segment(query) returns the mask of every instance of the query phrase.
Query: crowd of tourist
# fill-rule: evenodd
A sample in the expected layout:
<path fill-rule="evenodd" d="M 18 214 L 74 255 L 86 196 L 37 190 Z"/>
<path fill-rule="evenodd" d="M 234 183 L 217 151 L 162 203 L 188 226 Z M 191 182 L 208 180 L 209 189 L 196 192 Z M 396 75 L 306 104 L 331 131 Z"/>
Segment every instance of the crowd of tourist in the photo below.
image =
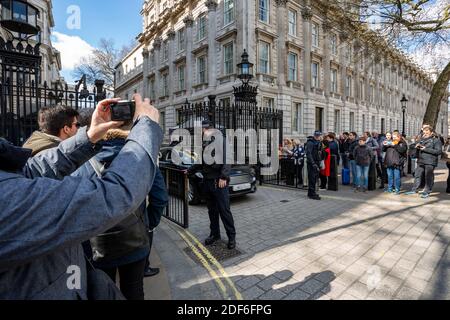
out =
<path fill-rule="evenodd" d="M 325 190 L 329 188 L 329 180 L 332 173 L 336 175 L 341 174 L 343 184 L 350 184 L 356 192 L 366 193 L 370 189 L 368 181 L 379 183 L 379 189 L 399 196 L 402 192 L 402 184 L 408 165 L 408 161 L 414 176 L 414 183 L 411 190 L 403 190 L 405 195 L 419 194 L 424 199 L 428 198 L 432 192 L 434 184 L 435 170 L 441 158 L 445 161 L 450 172 L 450 139 L 445 140 L 434 131 L 430 125 L 424 125 L 419 135 L 408 139 L 397 130 L 381 134 L 377 132 L 365 132 L 359 136 L 356 132 L 344 132 L 338 137 L 332 131 L 326 134 L 316 131 L 304 144 L 298 139 L 284 139 L 280 152 L 280 159 L 292 159 L 296 167 L 295 173 L 300 186 L 303 187 L 306 161 L 308 180 L 308 197 L 315 200 L 320 200 L 317 190 Z M 446 193 L 450 193 L 450 173 L 449 175 Z"/>

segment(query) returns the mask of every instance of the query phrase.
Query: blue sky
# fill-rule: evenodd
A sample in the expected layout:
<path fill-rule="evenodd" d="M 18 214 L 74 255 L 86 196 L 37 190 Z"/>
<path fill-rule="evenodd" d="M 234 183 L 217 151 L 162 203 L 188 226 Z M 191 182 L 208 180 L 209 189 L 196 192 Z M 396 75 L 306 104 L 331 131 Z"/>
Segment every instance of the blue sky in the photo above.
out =
<path fill-rule="evenodd" d="M 116 46 L 119 48 L 130 43 L 142 30 L 142 20 L 140 14 L 143 2 L 143 0 L 53 0 L 53 12 L 55 20 L 55 27 L 53 30 L 53 45 L 61 52 L 63 64 L 63 70 L 62 74 L 70 83 L 72 80 L 71 71 L 76 63 L 83 55 L 88 55 L 91 50 L 96 47 L 101 38 L 114 39 Z M 80 10 L 80 28 L 77 27 L 73 28 L 68 27 L 68 23 L 75 21 L 72 14 L 66 11 L 73 6 L 77 6 Z"/>

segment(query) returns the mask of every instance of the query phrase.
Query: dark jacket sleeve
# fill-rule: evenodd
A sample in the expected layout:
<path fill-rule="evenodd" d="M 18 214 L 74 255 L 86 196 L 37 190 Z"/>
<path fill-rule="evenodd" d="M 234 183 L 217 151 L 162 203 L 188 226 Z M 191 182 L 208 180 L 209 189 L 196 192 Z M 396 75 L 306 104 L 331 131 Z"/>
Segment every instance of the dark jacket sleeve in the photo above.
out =
<path fill-rule="evenodd" d="M 422 151 L 422 152 L 430 154 L 437 156 L 440 156 L 442 153 L 442 144 L 440 140 L 438 139 L 434 139 L 433 144 L 433 146 L 429 148 L 428 147 L 423 150 Z"/>
<path fill-rule="evenodd" d="M 403 156 L 406 155 L 407 151 L 408 151 L 408 147 L 406 143 L 401 143 L 397 145 L 396 144 L 395 148 L 398 153 Z"/>
<path fill-rule="evenodd" d="M 231 166 L 226 164 L 223 164 L 221 170 L 220 179 L 227 180 L 231 179 L 230 178 Z"/>
<path fill-rule="evenodd" d="M 309 140 L 306 144 L 305 149 L 307 161 L 308 163 L 315 164 L 315 160 L 313 154 L 312 154 L 314 147 L 313 143 L 310 141 Z"/>
<path fill-rule="evenodd" d="M 137 209 L 144 201 L 152 186 L 156 170 L 156 161 L 162 139 L 162 131 L 158 124 L 145 117 L 135 125 L 130 134 L 127 143 L 108 169 L 104 173 L 103 178 L 65 177 L 62 181 L 45 178 L 30 179 L 17 175 L 8 175 L 0 171 L 0 220 L 2 224 L 0 228 L 0 272 L 15 266 L 24 264 L 55 251 L 81 243 L 111 228 Z"/>
<path fill-rule="evenodd" d="M 30 159 L 23 170 L 23 175 L 29 178 L 44 177 L 60 180 L 71 174 L 87 161 L 98 153 L 101 148 L 99 145 L 92 144 L 88 139 L 86 128 L 83 128 L 78 131 L 77 135 L 64 141 L 56 148 L 50 149 L 42 152 L 38 155 Z"/>

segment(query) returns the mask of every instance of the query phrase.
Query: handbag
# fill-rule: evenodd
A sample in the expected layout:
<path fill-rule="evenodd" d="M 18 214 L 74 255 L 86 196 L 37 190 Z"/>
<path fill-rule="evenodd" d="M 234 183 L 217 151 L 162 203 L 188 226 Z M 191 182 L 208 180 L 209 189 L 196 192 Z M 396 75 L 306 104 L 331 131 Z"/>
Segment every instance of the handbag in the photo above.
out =
<path fill-rule="evenodd" d="M 320 169 L 323 170 L 325 169 L 325 162 L 323 159 L 320 163 Z"/>

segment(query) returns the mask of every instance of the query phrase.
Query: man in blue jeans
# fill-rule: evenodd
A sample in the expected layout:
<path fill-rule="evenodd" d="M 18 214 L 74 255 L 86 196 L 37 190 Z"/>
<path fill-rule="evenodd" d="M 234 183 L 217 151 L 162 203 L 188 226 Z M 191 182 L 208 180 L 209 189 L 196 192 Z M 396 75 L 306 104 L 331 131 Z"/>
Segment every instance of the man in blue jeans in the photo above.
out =
<path fill-rule="evenodd" d="M 368 189 L 368 183 L 370 163 L 373 156 L 372 150 L 368 147 L 366 143 L 367 139 L 364 137 L 360 137 L 358 141 L 359 145 L 355 149 L 353 154 L 356 164 L 356 171 L 357 181 L 358 183 L 355 192 L 361 191 L 366 193 Z"/>

